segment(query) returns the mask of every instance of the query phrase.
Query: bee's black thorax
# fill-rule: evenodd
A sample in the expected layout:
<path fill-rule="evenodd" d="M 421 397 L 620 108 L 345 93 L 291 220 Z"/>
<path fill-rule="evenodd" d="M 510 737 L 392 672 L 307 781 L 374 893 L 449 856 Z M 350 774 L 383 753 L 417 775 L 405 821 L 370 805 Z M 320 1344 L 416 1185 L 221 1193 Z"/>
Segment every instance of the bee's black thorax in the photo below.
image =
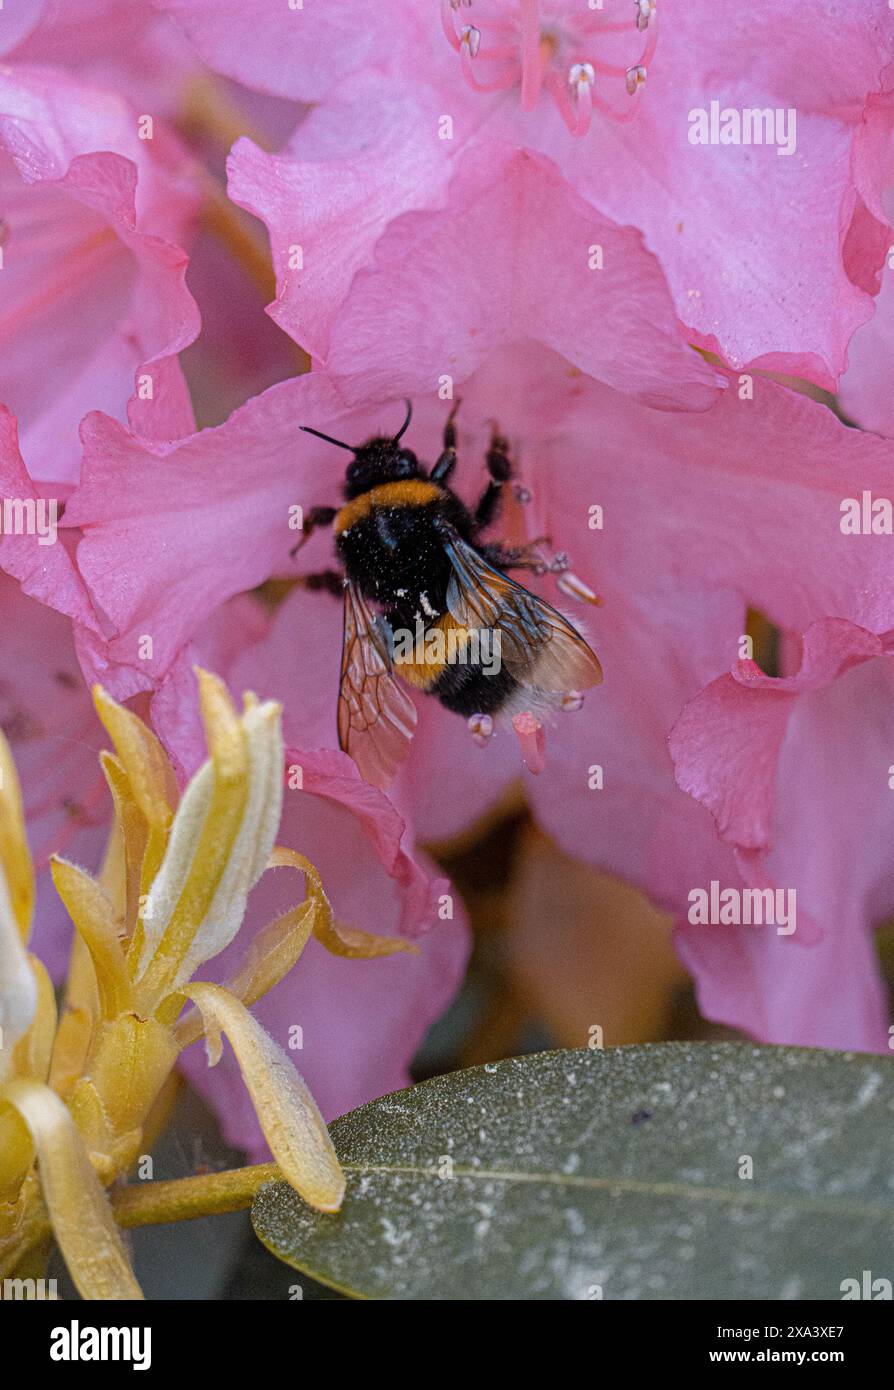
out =
<path fill-rule="evenodd" d="M 418 616 L 425 623 L 444 614 L 451 567 L 436 523 L 446 521 L 465 539 L 472 539 L 472 520 L 466 508 L 451 490 L 418 478 L 403 482 L 383 483 L 350 500 L 339 512 L 335 522 L 336 546 L 348 578 L 358 585 L 366 597 L 381 606 L 390 620 L 412 625 Z"/>
<path fill-rule="evenodd" d="M 467 508 L 450 488 L 420 478 L 378 485 L 349 500 L 335 519 L 336 546 L 348 578 L 361 589 L 365 597 L 380 606 L 392 632 L 434 629 L 442 620 L 450 626 L 446 597 L 453 571 L 438 524 L 446 523 L 464 539 L 474 544 L 474 522 Z M 437 697 L 447 708 L 467 717 L 477 713 L 497 713 L 516 689 L 516 682 L 506 668 L 486 676 L 475 662 L 441 665 L 427 662 L 421 667 L 402 666 L 399 672 L 405 680 Z"/>

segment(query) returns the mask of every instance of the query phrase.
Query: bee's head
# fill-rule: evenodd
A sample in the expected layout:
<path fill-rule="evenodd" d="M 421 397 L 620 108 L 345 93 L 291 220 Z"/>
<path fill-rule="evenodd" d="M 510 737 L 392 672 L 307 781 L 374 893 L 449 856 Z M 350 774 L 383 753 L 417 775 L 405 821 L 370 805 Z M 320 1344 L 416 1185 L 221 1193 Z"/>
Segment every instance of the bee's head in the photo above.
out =
<path fill-rule="evenodd" d="M 357 449 L 355 459 L 346 469 L 344 496 L 349 500 L 381 484 L 415 478 L 420 474 L 417 457 L 410 449 L 402 448 L 391 439 L 376 436 Z"/>
<path fill-rule="evenodd" d="M 309 427 L 300 427 L 305 431 L 353 453 L 355 457 L 346 469 L 344 495 L 349 500 L 384 483 L 406 480 L 420 476 L 417 456 L 410 449 L 400 447 L 400 441 L 410 422 L 413 408 L 408 400 L 406 419 L 395 437 L 375 436 L 356 448 Z"/>

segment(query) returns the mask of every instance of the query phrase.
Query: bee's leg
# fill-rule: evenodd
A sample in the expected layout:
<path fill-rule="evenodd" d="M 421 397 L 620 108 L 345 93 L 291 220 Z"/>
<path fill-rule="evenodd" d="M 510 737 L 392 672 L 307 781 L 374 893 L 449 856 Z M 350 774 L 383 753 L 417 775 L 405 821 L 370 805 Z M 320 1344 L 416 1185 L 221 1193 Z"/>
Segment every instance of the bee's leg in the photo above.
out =
<path fill-rule="evenodd" d="M 509 443 L 495 427 L 486 457 L 486 464 L 490 479 L 478 502 L 474 514 L 474 522 L 476 530 L 483 530 L 493 522 L 497 513 L 504 486 L 512 477 L 512 464 L 509 455 Z"/>
<path fill-rule="evenodd" d="M 343 597 L 345 578 L 342 573 L 332 569 L 319 572 L 298 576 L 294 582 L 312 591 L 326 591 L 339 598 Z"/>
<path fill-rule="evenodd" d="M 443 451 L 430 472 L 430 480 L 438 484 L 446 483 L 457 462 L 456 445 L 456 431 L 454 421 L 461 402 L 458 398 L 454 404 L 445 423 L 443 434 Z"/>
<path fill-rule="evenodd" d="M 536 549 L 543 544 L 551 544 L 549 537 L 541 537 L 520 548 L 510 549 L 494 544 L 479 547 L 481 553 L 496 568 L 504 572 L 514 569 L 528 570 L 539 576 L 550 574 L 556 576 L 559 589 L 568 596 L 595 606 L 602 606 L 603 599 L 571 571 L 571 560 L 566 552 L 556 552 L 550 560 Z"/>
<path fill-rule="evenodd" d="M 337 514 L 337 508 L 324 506 L 315 506 L 308 510 L 303 519 L 302 533 L 300 538 L 290 552 L 290 557 L 294 557 L 307 541 L 316 528 L 332 524 Z"/>
<path fill-rule="evenodd" d="M 550 562 L 538 549 L 543 544 L 550 544 L 550 537 L 541 536 L 521 547 L 507 548 L 497 544 L 493 544 L 480 547 L 481 551 L 492 565 L 503 571 L 514 569 L 522 569 L 529 570 L 537 574 L 544 574 L 552 570 L 555 562 Z M 561 563 L 565 557 L 558 555 L 557 560 Z"/>

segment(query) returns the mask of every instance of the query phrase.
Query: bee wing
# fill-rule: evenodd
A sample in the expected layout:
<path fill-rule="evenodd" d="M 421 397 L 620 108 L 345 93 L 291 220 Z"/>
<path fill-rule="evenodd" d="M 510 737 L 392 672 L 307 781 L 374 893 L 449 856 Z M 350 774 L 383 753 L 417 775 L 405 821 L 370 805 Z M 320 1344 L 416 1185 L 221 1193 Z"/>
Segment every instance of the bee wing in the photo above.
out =
<path fill-rule="evenodd" d="M 365 780 L 382 789 L 389 784 L 407 753 L 415 728 L 417 716 L 414 703 L 392 674 L 392 660 L 387 640 L 357 587 L 350 582 L 345 588 L 343 648 L 338 706 L 338 731 L 340 748 L 353 758 Z"/>
<path fill-rule="evenodd" d="M 481 554 L 463 540 L 451 527 L 443 530 L 445 548 L 454 570 L 447 591 L 447 606 L 454 619 L 463 627 L 499 629 L 501 660 L 521 684 L 552 692 L 586 689 L 602 682 L 602 668 L 597 658 L 576 628 L 549 604 L 490 565 Z"/>

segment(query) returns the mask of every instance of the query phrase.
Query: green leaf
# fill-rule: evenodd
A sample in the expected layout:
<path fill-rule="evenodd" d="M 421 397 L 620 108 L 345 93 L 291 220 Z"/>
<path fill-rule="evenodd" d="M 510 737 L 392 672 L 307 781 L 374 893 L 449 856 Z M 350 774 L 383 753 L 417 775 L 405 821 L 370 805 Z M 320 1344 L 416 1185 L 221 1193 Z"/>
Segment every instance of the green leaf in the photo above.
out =
<path fill-rule="evenodd" d="M 359 1297 L 382 1299 L 841 1299 L 844 1279 L 894 1278 L 894 1180 L 890 1155 L 894 1110 L 894 1058 L 740 1044 L 667 1044 L 538 1054 L 443 1076 L 360 1107 L 334 1123 L 331 1135 L 348 1176 L 347 1197 L 339 1215 L 317 1216 L 282 1182 L 260 1190 L 251 1215 L 258 1236 L 278 1258 L 328 1285 Z M 753 1161 L 753 1178 L 739 1177 L 745 1155 Z"/>

